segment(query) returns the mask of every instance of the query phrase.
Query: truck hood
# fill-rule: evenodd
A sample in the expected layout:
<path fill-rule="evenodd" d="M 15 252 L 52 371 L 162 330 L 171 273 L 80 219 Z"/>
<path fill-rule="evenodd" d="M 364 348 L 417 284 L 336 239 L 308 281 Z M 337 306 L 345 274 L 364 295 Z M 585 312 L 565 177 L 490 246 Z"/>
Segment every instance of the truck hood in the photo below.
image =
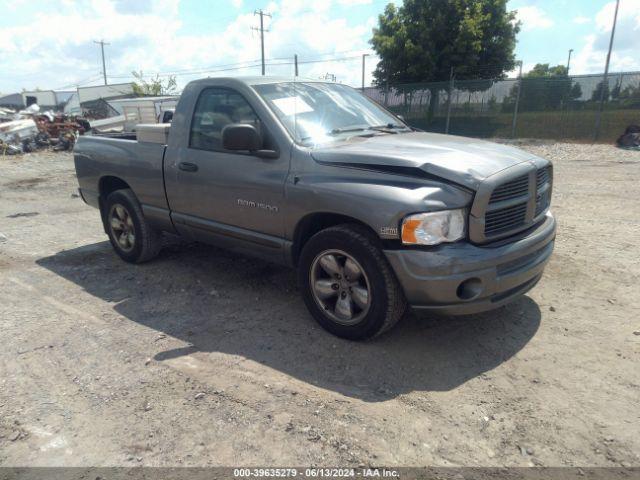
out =
<path fill-rule="evenodd" d="M 484 179 L 506 168 L 528 161 L 534 161 L 535 156 L 516 148 L 471 138 L 420 132 L 379 135 L 371 137 L 352 137 L 346 141 L 314 149 L 311 154 L 316 161 L 324 164 L 369 169 L 398 174 L 405 174 L 431 178 L 440 178 L 465 187 L 475 190 Z"/>

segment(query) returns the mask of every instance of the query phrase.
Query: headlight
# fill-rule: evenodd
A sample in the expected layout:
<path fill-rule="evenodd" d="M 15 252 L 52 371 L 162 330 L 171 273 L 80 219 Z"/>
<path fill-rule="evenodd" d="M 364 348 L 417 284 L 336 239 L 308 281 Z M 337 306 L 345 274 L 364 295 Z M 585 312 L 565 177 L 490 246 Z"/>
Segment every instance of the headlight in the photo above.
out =
<path fill-rule="evenodd" d="M 463 238 L 465 234 L 466 212 L 464 209 L 458 209 L 426 213 L 414 214 L 406 217 L 402 223 L 402 232 L 401 237 L 404 244 L 435 245 L 445 242 L 453 242 Z"/>

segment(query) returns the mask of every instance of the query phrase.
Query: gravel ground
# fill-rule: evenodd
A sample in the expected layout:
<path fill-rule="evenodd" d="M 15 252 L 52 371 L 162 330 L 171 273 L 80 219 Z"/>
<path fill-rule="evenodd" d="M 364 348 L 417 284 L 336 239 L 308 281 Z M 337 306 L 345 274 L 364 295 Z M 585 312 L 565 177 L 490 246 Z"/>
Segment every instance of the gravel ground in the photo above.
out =
<path fill-rule="evenodd" d="M 112 252 L 95 212 L 75 196 L 76 185 L 71 154 L 42 152 L 21 157 L 0 157 L 0 466 L 262 465 L 515 466 L 640 466 L 640 311 L 638 287 L 640 279 L 640 154 L 603 145 L 520 143 L 521 147 L 554 160 L 556 177 L 553 208 L 559 223 L 556 251 L 540 284 L 527 296 L 499 311 L 458 318 L 409 315 L 395 330 L 372 342 L 352 343 L 333 337 L 316 326 L 298 296 L 293 271 L 198 244 L 172 241 L 156 261 L 138 267 L 121 262 Z"/>

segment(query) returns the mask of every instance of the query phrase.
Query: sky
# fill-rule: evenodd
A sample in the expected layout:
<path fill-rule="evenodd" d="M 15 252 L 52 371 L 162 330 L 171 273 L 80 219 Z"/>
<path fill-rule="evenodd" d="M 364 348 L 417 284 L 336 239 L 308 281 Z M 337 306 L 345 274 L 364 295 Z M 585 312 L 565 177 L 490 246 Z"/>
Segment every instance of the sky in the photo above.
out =
<path fill-rule="evenodd" d="M 356 86 L 361 84 L 362 54 L 370 54 L 365 60 L 365 84 L 370 84 L 377 59 L 367 43 L 387 0 L 51 0 L 6 0 L 0 18 L 0 92 L 4 94 L 33 89 L 73 90 L 78 86 L 103 84 L 100 46 L 93 41 L 104 39 L 108 83 L 122 83 L 132 80 L 131 71 L 142 71 L 145 76 L 175 74 L 180 88 L 191 80 L 208 76 L 260 75 L 260 35 L 255 29 L 259 24 L 258 8 L 270 14 L 265 20 L 265 55 L 267 59 L 267 75 L 294 75 L 293 55 L 299 55 L 299 75 L 313 79 L 335 74 L 337 81 Z M 569 49 L 573 49 L 571 74 L 601 73 L 604 69 L 615 2 L 606 0 L 509 0 L 508 9 L 517 11 L 521 25 L 516 52 L 526 72 L 537 63 L 566 64 Z M 640 0 L 621 0 L 610 71 L 640 71 Z"/>

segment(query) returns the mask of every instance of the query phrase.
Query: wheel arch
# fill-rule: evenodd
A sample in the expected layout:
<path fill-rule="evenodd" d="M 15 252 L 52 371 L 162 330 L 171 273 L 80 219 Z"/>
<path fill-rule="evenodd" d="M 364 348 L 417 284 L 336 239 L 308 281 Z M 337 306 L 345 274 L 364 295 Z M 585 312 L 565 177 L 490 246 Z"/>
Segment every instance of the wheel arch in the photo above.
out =
<path fill-rule="evenodd" d="M 105 199 L 108 195 L 114 191 L 122 189 L 126 189 L 130 188 L 127 182 L 120 178 L 116 176 L 108 175 L 101 177 L 98 184 L 98 188 L 100 196 Z"/>
<path fill-rule="evenodd" d="M 302 250 L 307 241 L 314 235 L 324 229 L 334 226 L 344 224 L 354 224 L 359 226 L 366 230 L 374 239 L 379 239 L 374 229 L 364 222 L 353 217 L 346 215 L 329 212 L 315 212 L 307 215 L 298 221 L 294 230 L 293 237 L 293 243 L 291 251 L 291 257 L 294 265 L 297 265 Z"/>
<path fill-rule="evenodd" d="M 123 189 L 130 189 L 130 187 L 126 181 L 116 176 L 107 175 L 102 177 L 101 177 L 98 183 L 99 199 L 99 208 L 105 231 L 105 233 L 107 232 L 106 219 L 105 205 L 107 197 L 115 191 Z"/>

